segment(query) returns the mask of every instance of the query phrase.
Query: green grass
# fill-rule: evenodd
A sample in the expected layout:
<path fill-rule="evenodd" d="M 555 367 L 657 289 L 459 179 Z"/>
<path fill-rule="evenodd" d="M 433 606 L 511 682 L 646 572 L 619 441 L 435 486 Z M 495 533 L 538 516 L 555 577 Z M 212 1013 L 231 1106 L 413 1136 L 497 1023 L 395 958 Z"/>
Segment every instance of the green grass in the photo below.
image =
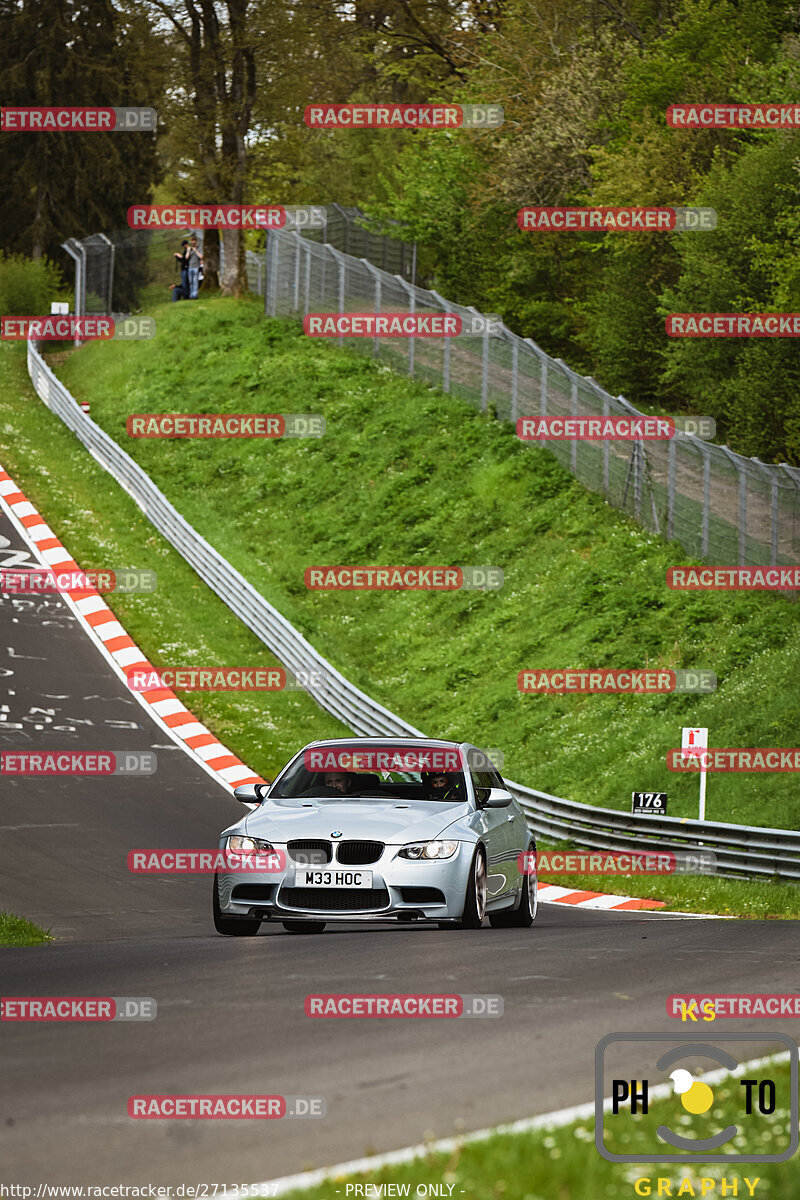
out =
<path fill-rule="evenodd" d="M 518 442 L 511 427 L 493 422 L 462 403 L 333 344 L 304 338 L 295 324 L 264 320 L 259 301 L 212 299 L 157 308 L 158 336 L 151 342 L 85 346 L 60 371 L 76 397 L 91 399 L 93 417 L 135 457 L 183 514 L 342 671 L 378 700 L 427 732 L 502 748 L 508 777 L 571 799 L 628 810 L 631 789 L 667 790 L 671 815 L 697 816 L 698 776 L 668 773 L 664 759 L 685 724 L 708 725 L 713 746 L 794 746 L 800 714 L 800 606 L 774 594 L 672 593 L 665 586 L 666 568 L 685 559 L 681 549 L 650 535 L 573 481 L 545 450 Z M 702 666 L 716 671 L 721 685 L 711 696 L 529 696 L 516 692 L 520 668 L 569 666 Z M 506 572 L 502 591 L 484 593 L 308 593 L 303 570 L 314 563 L 407 563 L 497 564 Z M 123 423 L 130 412 L 173 411 L 319 412 L 328 422 L 325 438 L 279 442 L 127 439 Z M 796 827 L 796 782 L 786 775 L 711 775 L 707 810 L 709 819 Z M 153 648 L 160 666 L 176 660 L 172 647 Z"/>
<path fill-rule="evenodd" d="M 796 1195 L 800 1184 L 800 1162 L 796 1156 L 784 1163 L 678 1164 L 639 1163 L 610 1163 L 597 1152 L 593 1116 L 567 1125 L 514 1134 L 500 1133 L 483 1140 L 464 1143 L 451 1153 L 432 1153 L 407 1164 L 383 1167 L 368 1174 L 334 1177 L 320 1186 L 283 1193 L 290 1200 L 353 1200 L 346 1185 L 356 1183 L 409 1185 L 412 1200 L 419 1185 L 452 1185 L 452 1200 L 601 1200 L 647 1194 L 645 1182 L 635 1191 L 636 1180 L 649 1180 L 653 1196 L 657 1195 L 658 1178 L 670 1180 L 672 1197 L 677 1195 L 682 1180 L 688 1179 L 694 1191 L 684 1188 L 683 1197 L 701 1196 L 701 1178 L 718 1181 L 705 1194 L 713 1200 L 720 1195 L 720 1180 L 738 1178 L 738 1197 L 751 1195 L 742 1178 L 758 1179 L 755 1197 L 781 1198 Z M 780 1100 L 788 1093 L 788 1066 L 777 1064 L 747 1072 L 747 1078 L 770 1078 L 775 1081 L 778 1104 L 773 1115 L 747 1118 L 741 1102 L 741 1086 L 737 1078 L 713 1086 L 715 1101 L 708 1115 L 690 1118 L 681 1107 L 678 1096 L 651 1102 L 647 1117 L 605 1116 L 606 1141 L 616 1153 L 648 1153 L 656 1141 L 652 1132 L 657 1124 L 665 1123 L 687 1136 L 708 1136 L 711 1131 L 732 1123 L 747 1131 L 736 1138 L 742 1153 L 775 1153 L 788 1144 L 789 1110 Z M 616 1136 L 610 1133 L 614 1121 L 622 1124 L 626 1132 Z M 733 1194 L 730 1181 L 726 1194 Z"/>
<path fill-rule="evenodd" d="M 47 944 L 54 940 L 48 931 L 42 929 L 26 919 L 17 917 L 7 912 L 0 912 L 0 947 L 18 947 Z"/>

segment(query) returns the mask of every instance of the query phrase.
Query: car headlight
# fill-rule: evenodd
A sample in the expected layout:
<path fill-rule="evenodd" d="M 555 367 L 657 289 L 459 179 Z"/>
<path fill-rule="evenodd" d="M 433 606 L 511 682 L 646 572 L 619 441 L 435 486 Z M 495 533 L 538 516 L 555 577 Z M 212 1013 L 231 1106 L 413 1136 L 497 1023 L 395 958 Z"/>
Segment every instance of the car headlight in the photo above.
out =
<path fill-rule="evenodd" d="M 261 851 L 273 851 L 274 847 L 270 842 L 246 836 L 236 835 L 230 835 L 227 839 L 227 849 L 241 853 Z"/>
<path fill-rule="evenodd" d="M 415 860 L 438 860 L 450 858 L 455 854 L 458 847 L 458 841 L 449 841 L 434 840 L 427 842 L 415 843 L 407 845 L 400 850 L 399 857 Z"/>

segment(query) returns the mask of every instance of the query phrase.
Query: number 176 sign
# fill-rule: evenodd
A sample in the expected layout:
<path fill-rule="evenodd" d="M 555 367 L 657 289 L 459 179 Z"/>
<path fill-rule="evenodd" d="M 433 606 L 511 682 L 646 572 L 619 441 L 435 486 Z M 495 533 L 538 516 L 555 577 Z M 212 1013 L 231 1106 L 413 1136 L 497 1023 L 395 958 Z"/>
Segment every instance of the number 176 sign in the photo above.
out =
<path fill-rule="evenodd" d="M 659 815 L 664 815 L 667 810 L 667 793 L 661 792 L 641 792 L 633 791 L 632 796 L 632 813 L 647 813 Z"/>

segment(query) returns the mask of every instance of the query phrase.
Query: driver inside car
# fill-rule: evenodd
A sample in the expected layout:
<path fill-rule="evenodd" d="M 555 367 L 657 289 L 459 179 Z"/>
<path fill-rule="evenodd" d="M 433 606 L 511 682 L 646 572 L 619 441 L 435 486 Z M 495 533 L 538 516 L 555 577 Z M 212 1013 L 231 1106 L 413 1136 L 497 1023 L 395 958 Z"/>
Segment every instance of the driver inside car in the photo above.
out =
<path fill-rule="evenodd" d="M 325 789 L 324 794 L 333 796 L 337 795 L 348 796 L 357 794 L 354 784 L 354 780 L 351 773 L 344 771 L 332 771 L 325 774 Z"/>
<path fill-rule="evenodd" d="M 422 777 L 426 798 L 433 800 L 449 802 L 460 801 L 464 798 L 463 786 L 458 775 L 453 775 L 443 772 L 424 772 Z"/>

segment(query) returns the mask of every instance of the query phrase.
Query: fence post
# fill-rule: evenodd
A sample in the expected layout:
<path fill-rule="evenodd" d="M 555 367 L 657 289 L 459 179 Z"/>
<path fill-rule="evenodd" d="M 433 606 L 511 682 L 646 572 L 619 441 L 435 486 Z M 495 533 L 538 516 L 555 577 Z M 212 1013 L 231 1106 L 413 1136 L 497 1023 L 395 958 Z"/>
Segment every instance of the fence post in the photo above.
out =
<path fill-rule="evenodd" d="M 790 509 L 788 521 L 788 526 L 790 533 L 790 554 L 795 556 L 800 549 L 800 545 L 791 538 L 791 532 L 798 527 L 798 500 L 800 500 L 800 490 L 791 491 L 791 497 L 789 501 Z M 784 479 L 795 489 L 800 489 L 800 470 L 785 463 L 778 464 Z"/>
<path fill-rule="evenodd" d="M 341 316 L 344 312 L 345 296 L 345 268 L 344 255 L 329 244 L 328 249 L 337 264 L 339 273 L 338 280 L 339 285 L 338 290 L 338 312 Z M 343 336 L 341 333 L 337 339 L 340 349 L 343 345 Z"/>
<path fill-rule="evenodd" d="M 293 244 L 294 261 L 293 310 L 297 311 L 299 307 L 300 271 L 300 266 L 301 248 L 302 242 L 299 240 Z"/>
<path fill-rule="evenodd" d="M 634 471 L 634 511 L 636 520 L 641 524 L 642 501 L 643 452 L 643 444 L 641 440 L 636 439 L 633 445 Z"/>
<path fill-rule="evenodd" d="M 303 243 L 306 261 L 305 266 L 304 293 L 304 316 L 309 315 L 310 305 L 310 286 L 311 264 L 311 244 L 307 239 Z"/>
<path fill-rule="evenodd" d="M 338 310 L 339 314 L 343 314 L 344 310 L 345 296 L 345 278 L 346 276 L 344 262 L 337 256 L 337 260 L 339 271 L 339 287 Z M 338 338 L 340 349 L 343 345 L 343 334 Z"/>
<path fill-rule="evenodd" d="M 115 262 L 115 245 L 106 235 L 102 234 L 97 235 L 109 246 L 108 286 L 107 298 L 108 304 L 108 314 L 113 313 L 113 285 Z"/>
<path fill-rule="evenodd" d="M 556 359 L 558 364 L 570 378 L 571 387 L 570 400 L 570 415 L 577 418 L 579 412 L 578 403 L 578 392 L 577 375 L 560 359 Z M 574 475 L 577 473 L 577 439 L 574 438 L 570 440 L 570 469 Z"/>
<path fill-rule="evenodd" d="M 578 391 L 577 378 L 573 375 L 571 381 L 571 413 L 576 419 L 579 413 L 578 398 Z M 577 452 L 578 446 L 577 439 L 573 438 L 571 441 L 570 456 L 571 469 L 573 474 L 577 474 Z"/>
<path fill-rule="evenodd" d="M 279 251 L 280 235 L 275 231 L 269 230 L 268 235 L 271 239 L 271 256 L 272 260 L 270 273 L 271 291 L 271 295 L 270 316 L 277 317 L 278 307 L 279 275 Z"/>
<path fill-rule="evenodd" d="M 68 253 L 75 263 L 74 306 L 76 316 L 84 315 L 81 310 L 82 284 L 82 270 L 83 256 L 81 252 L 82 249 L 76 239 L 70 238 L 60 246 Z"/>
<path fill-rule="evenodd" d="M 481 390 L 481 411 L 485 414 L 488 410 L 488 374 L 489 358 L 488 345 L 489 341 L 488 328 L 488 324 L 485 323 L 484 331 L 482 335 L 482 367 Z M 481 316 L 473 306 L 468 306 L 468 311 L 477 316 Z"/>
<path fill-rule="evenodd" d="M 709 539 L 710 509 L 710 494 L 711 456 L 707 449 L 703 449 L 703 498 L 701 544 L 701 557 L 707 557 L 708 553 Z"/>
<path fill-rule="evenodd" d="M 738 565 L 746 565 L 747 496 L 747 475 L 743 465 L 744 461 L 741 456 L 730 450 L 727 445 L 719 447 L 728 458 L 737 472 L 738 488 L 737 544 Z"/>
<path fill-rule="evenodd" d="M 415 314 L 415 293 L 413 287 L 406 282 L 399 273 L 394 276 L 400 283 L 409 298 L 410 304 L 410 313 Z M 409 340 L 409 360 L 408 375 L 414 377 L 415 345 L 415 339 L 413 335 Z"/>
<path fill-rule="evenodd" d="M 442 386 L 444 392 L 449 393 L 450 389 L 451 340 L 446 335 L 443 339 L 444 346 L 443 351 Z M 442 307 L 447 314 L 452 313 L 452 307 L 449 302 L 445 299 L 435 290 L 431 290 L 431 294 L 434 298 Z"/>
<path fill-rule="evenodd" d="M 381 303 L 382 283 L 381 272 L 365 258 L 361 258 L 360 260 L 373 278 L 375 282 L 374 313 L 378 314 L 381 310 L 380 307 Z M 376 332 L 373 342 L 373 358 L 379 357 L 380 350 L 379 345 L 379 336 Z"/>
<path fill-rule="evenodd" d="M 512 385 L 511 408 L 511 419 L 516 431 L 516 426 L 518 418 L 519 364 L 519 345 L 518 338 L 513 334 L 511 335 L 512 357 Z"/>
<path fill-rule="evenodd" d="M 675 483 L 676 469 L 676 435 L 669 440 L 668 453 L 668 476 L 667 499 L 667 515 L 666 538 L 669 541 L 673 540 L 674 534 Z"/>

